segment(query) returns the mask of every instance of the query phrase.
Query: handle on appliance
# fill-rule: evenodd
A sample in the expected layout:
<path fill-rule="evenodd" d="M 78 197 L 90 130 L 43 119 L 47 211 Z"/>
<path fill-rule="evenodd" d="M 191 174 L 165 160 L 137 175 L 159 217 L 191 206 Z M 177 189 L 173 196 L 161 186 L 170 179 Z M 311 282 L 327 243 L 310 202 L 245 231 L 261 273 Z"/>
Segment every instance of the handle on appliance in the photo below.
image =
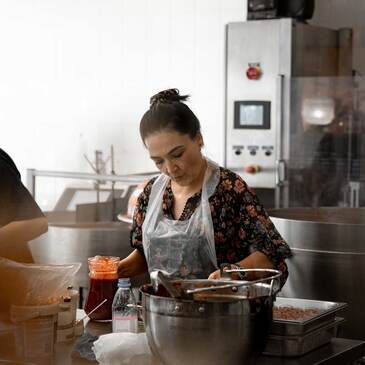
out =
<path fill-rule="evenodd" d="M 283 186 L 286 179 L 286 163 L 284 159 L 281 159 L 276 161 L 276 185 L 278 186 Z"/>
<path fill-rule="evenodd" d="M 351 181 L 349 182 L 350 196 L 350 207 L 352 207 L 356 208 L 360 206 L 359 203 L 360 185 L 360 183 L 359 182 Z"/>

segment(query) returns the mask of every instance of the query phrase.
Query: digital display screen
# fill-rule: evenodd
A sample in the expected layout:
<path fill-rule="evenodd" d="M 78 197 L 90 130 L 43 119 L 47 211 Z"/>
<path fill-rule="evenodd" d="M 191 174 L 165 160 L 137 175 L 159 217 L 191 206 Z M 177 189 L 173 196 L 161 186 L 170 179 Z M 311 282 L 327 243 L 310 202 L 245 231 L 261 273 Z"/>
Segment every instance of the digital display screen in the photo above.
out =
<path fill-rule="evenodd" d="M 264 122 L 264 109 L 263 105 L 242 105 L 241 103 L 240 107 L 239 118 L 239 124 L 242 126 L 263 126 Z"/>
<path fill-rule="evenodd" d="M 244 100 L 240 101 L 234 101 L 234 129 L 270 129 L 271 122 L 270 111 L 271 105 L 270 101 L 254 100 Z"/>

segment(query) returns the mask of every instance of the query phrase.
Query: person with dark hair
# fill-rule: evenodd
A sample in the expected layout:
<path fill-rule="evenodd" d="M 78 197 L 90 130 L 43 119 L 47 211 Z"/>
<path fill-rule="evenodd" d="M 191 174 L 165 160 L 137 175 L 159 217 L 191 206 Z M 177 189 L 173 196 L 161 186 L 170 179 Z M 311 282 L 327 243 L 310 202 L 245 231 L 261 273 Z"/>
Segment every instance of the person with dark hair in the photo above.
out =
<path fill-rule="evenodd" d="M 284 284 L 288 274 L 285 258 L 291 255 L 290 249 L 278 232 L 255 194 L 240 177 L 233 172 L 218 165 L 202 155 L 203 140 L 199 120 L 185 102 L 189 96 L 179 94 L 178 89 L 169 89 L 152 96 L 149 110 L 144 114 L 140 123 L 140 134 L 143 142 L 161 174 L 149 181 L 139 196 L 134 213 L 131 234 L 131 244 L 134 250 L 129 256 L 119 262 L 119 277 L 132 277 L 147 271 L 161 270 L 171 278 L 196 279 L 208 278 L 215 279 L 220 278 L 220 265 L 227 263 L 236 268 L 254 269 L 259 268 L 276 268 L 282 272 L 282 284 Z"/>
<path fill-rule="evenodd" d="M 48 230 L 48 225 L 47 220 L 29 192 L 22 183 L 20 174 L 14 162 L 6 152 L 0 149 L 0 257 L 4 257 L 19 262 L 31 263 L 33 259 L 27 244 L 28 241 L 33 239 L 44 233 Z"/>

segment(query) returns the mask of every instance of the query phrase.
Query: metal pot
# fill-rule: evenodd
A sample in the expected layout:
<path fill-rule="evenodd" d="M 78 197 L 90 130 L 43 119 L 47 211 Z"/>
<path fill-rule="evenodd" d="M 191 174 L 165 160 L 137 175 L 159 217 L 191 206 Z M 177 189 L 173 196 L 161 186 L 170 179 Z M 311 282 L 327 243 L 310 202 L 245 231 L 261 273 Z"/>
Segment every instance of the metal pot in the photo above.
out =
<path fill-rule="evenodd" d="M 211 365 L 228 364 L 232 365 L 253 364 L 264 349 L 272 320 L 272 308 L 278 286 L 278 279 L 280 272 L 273 270 L 267 270 L 271 272 L 270 277 L 250 282 L 219 280 L 221 281 L 206 280 L 172 281 L 173 285 L 189 288 L 188 290 L 192 295 L 194 286 L 200 296 L 204 292 L 204 297 L 194 297 L 194 299 L 179 299 L 154 293 L 153 286 L 148 285 L 141 288 L 142 298 L 143 315 L 148 342 L 152 352 L 164 365 L 184 365 L 188 364 Z M 221 285 L 225 289 L 218 289 Z M 203 292 L 203 287 L 208 288 Z"/>

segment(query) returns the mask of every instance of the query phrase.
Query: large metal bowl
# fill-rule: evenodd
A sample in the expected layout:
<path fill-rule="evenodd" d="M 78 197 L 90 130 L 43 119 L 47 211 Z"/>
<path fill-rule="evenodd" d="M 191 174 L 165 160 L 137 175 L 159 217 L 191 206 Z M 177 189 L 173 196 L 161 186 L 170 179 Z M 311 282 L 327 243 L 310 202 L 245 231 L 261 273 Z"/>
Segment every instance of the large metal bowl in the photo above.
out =
<path fill-rule="evenodd" d="M 147 285 L 141 288 L 142 297 L 143 315 L 148 342 L 152 352 L 164 365 L 184 365 L 188 364 L 207 365 L 215 365 L 228 364 L 232 365 L 253 364 L 264 349 L 272 321 L 272 308 L 276 293 L 272 290 L 273 286 L 255 282 L 249 285 L 252 290 L 232 290 L 232 294 L 229 298 L 226 289 L 222 299 L 216 290 L 210 300 L 208 295 L 202 300 L 177 299 L 154 293 L 152 285 Z M 226 281 L 222 281 L 221 285 L 229 283 Z M 210 286 L 211 280 L 205 280 Z M 260 293 L 260 295 L 252 295 L 252 293 Z"/>

